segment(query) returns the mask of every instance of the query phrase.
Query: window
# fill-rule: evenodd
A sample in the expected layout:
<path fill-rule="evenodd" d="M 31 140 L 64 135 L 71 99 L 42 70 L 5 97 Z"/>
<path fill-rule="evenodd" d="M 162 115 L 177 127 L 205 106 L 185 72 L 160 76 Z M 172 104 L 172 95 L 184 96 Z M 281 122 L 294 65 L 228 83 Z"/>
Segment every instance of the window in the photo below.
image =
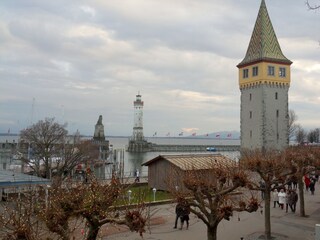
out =
<path fill-rule="evenodd" d="M 276 116 L 278 119 L 279 115 L 279 110 L 277 110 L 276 112 Z"/>
<path fill-rule="evenodd" d="M 268 66 L 268 75 L 270 76 L 274 76 L 274 66 Z"/>
<path fill-rule="evenodd" d="M 250 102 L 252 99 L 252 94 L 250 93 L 249 98 Z"/>
<path fill-rule="evenodd" d="M 252 138 L 252 130 L 250 130 L 250 138 Z"/>
<path fill-rule="evenodd" d="M 250 119 L 252 119 L 252 111 L 250 111 Z"/>
<path fill-rule="evenodd" d="M 258 74 L 258 67 L 256 66 L 252 68 L 253 74 L 252 72 L 252 76 L 257 76 Z"/>
<path fill-rule="evenodd" d="M 278 93 L 276 91 L 275 96 L 276 101 L 278 98 Z"/>
<path fill-rule="evenodd" d="M 243 78 L 248 78 L 249 74 L 249 70 L 247 69 L 243 69 Z"/>
<path fill-rule="evenodd" d="M 279 70 L 279 77 L 286 77 L 286 68 L 282 67 L 280 67 Z"/>

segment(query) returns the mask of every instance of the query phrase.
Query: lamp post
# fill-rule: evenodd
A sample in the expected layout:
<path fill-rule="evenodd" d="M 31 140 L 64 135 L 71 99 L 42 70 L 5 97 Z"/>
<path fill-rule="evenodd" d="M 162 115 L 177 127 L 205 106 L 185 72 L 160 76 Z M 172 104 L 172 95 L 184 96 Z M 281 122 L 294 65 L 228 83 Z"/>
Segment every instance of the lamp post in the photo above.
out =
<path fill-rule="evenodd" d="M 131 200 L 131 196 L 132 192 L 131 190 L 128 190 L 128 200 L 130 205 Z"/>
<path fill-rule="evenodd" d="M 157 189 L 155 188 L 151 189 L 153 190 L 153 201 L 155 202 L 156 197 L 156 193 Z"/>
<path fill-rule="evenodd" d="M 49 196 L 49 191 L 50 185 L 47 185 L 45 189 L 45 202 L 46 208 L 48 208 Z"/>

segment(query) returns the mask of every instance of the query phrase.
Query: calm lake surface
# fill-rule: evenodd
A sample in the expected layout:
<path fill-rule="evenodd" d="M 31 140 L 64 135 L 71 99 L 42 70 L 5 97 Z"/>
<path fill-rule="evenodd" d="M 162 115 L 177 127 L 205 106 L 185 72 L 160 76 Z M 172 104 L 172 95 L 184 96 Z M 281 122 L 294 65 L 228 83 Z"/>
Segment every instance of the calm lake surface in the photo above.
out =
<path fill-rule="evenodd" d="M 126 152 L 125 150 L 127 146 L 129 141 L 129 137 L 113 137 L 107 136 L 105 140 L 109 140 L 109 144 L 113 146 L 113 156 L 110 157 L 109 161 L 112 164 L 106 164 L 101 166 L 94 169 L 96 175 L 103 179 L 112 177 L 111 176 L 112 171 L 114 168 L 119 169 L 123 169 L 123 175 L 126 177 L 135 177 L 135 171 L 139 170 L 141 176 L 147 176 L 147 167 L 142 167 L 141 165 L 146 162 L 160 155 L 193 154 L 210 153 L 208 152 L 157 152 L 135 153 Z M 151 137 L 145 139 L 149 142 L 157 144 L 188 145 L 210 145 L 214 146 L 219 145 L 240 145 L 240 140 L 238 139 L 200 138 L 196 137 Z M 20 136 L 16 135 L 5 135 L 0 136 L 0 142 L 3 143 L 7 142 L 12 143 L 18 142 Z M 229 157 L 232 159 L 237 160 L 240 154 L 239 152 L 215 152 L 220 153 Z"/>
<path fill-rule="evenodd" d="M 107 140 L 109 140 L 109 144 L 113 146 L 113 156 L 110 158 L 113 163 L 103 167 L 105 171 L 104 172 L 102 168 L 94 170 L 102 173 L 98 173 L 106 176 L 104 178 L 108 178 L 111 176 L 112 170 L 115 166 L 118 168 L 123 165 L 124 176 L 129 177 L 134 177 L 135 172 L 138 168 L 141 176 L 147 176 L 147 167 L 141 165 L 146 162 L 160 155 L 165 155 L 188 154 L 192 153 L 194 154 L 209 153 L 207 152 L 157 152 L 135 153 L 126 152 L 125 150 L 127 145 L 128 145 L 129 139 L 128 137 L 106 137 Z M 203 138 L 167 137 L 168 138 L 161 137 L 155 137 L 153 138 L 146 138 L 147 141 L 157 144 L 187 145 L 240 145 L 240 139 L 219 139 Z M 239 157 L 239 152 L 216 152 L 227 156 L 236 161 Z"/>

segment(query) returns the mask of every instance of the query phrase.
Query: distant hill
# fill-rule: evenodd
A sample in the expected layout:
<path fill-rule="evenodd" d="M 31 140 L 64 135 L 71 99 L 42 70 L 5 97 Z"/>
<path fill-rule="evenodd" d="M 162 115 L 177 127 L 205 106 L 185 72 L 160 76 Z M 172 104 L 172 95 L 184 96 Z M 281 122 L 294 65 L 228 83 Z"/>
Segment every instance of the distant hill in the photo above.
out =
<path fill-rule="evenodd" d="M 190 137 L 205 138 L 223 139 L 240 139 L 240 132 L 236 131 L 219 131 L 221 132 L 207 133 L 209 134 L 199 135 L 190 135 Z"/>

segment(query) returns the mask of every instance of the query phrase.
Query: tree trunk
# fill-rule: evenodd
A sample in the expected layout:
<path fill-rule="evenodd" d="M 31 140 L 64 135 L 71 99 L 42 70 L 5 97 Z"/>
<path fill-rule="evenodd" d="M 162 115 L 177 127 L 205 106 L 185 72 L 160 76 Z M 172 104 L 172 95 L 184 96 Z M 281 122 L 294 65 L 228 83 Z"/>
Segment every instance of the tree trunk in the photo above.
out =
<path fill-rule="evenodd" d="M 97 238 L 98 232 L 99 234 L 100 227 L 99 225 L 93 224 L 90 222 L 88 222 L 89 226 L 89 230 L 88 235 L 86 239 L 87 240 L 96 240 Z"/>
<path fill-rule="evenodd" d="M 60 236 L 61 236 L 63 240 L 69 240 L 70 238 L 69 234 L 70 232 L 68 224 L 67 223 L 63 225 L 61 230 L 60 232 Z"/>
<path fill-rule="evenodd" d="M 303 178 L 298 178 L 298 183 L 299 193 L 300 209 L 300 216 L 302 217 L 306 217 L 305 211 L 304 196 L 304 183 L 302 179 Z"/>
<path fill-rule="evenodd" d="M 217 240 L 217 229 L 218 225 L 213 225 L 211 226 L 207 226 L 207 239 L 210 240 Z"/>
<path fill-rule="evenodd" d="M 264 202 L 265 202 L 264 206 L 265 224 L 265 236 L 267 240 L 271 239 L 271 222 L 270 211 L 271 213 L 270 206 L 271 194 L 271 190 L 269 186 L 266 186 L 265 193 L 265 197 Z"/>

